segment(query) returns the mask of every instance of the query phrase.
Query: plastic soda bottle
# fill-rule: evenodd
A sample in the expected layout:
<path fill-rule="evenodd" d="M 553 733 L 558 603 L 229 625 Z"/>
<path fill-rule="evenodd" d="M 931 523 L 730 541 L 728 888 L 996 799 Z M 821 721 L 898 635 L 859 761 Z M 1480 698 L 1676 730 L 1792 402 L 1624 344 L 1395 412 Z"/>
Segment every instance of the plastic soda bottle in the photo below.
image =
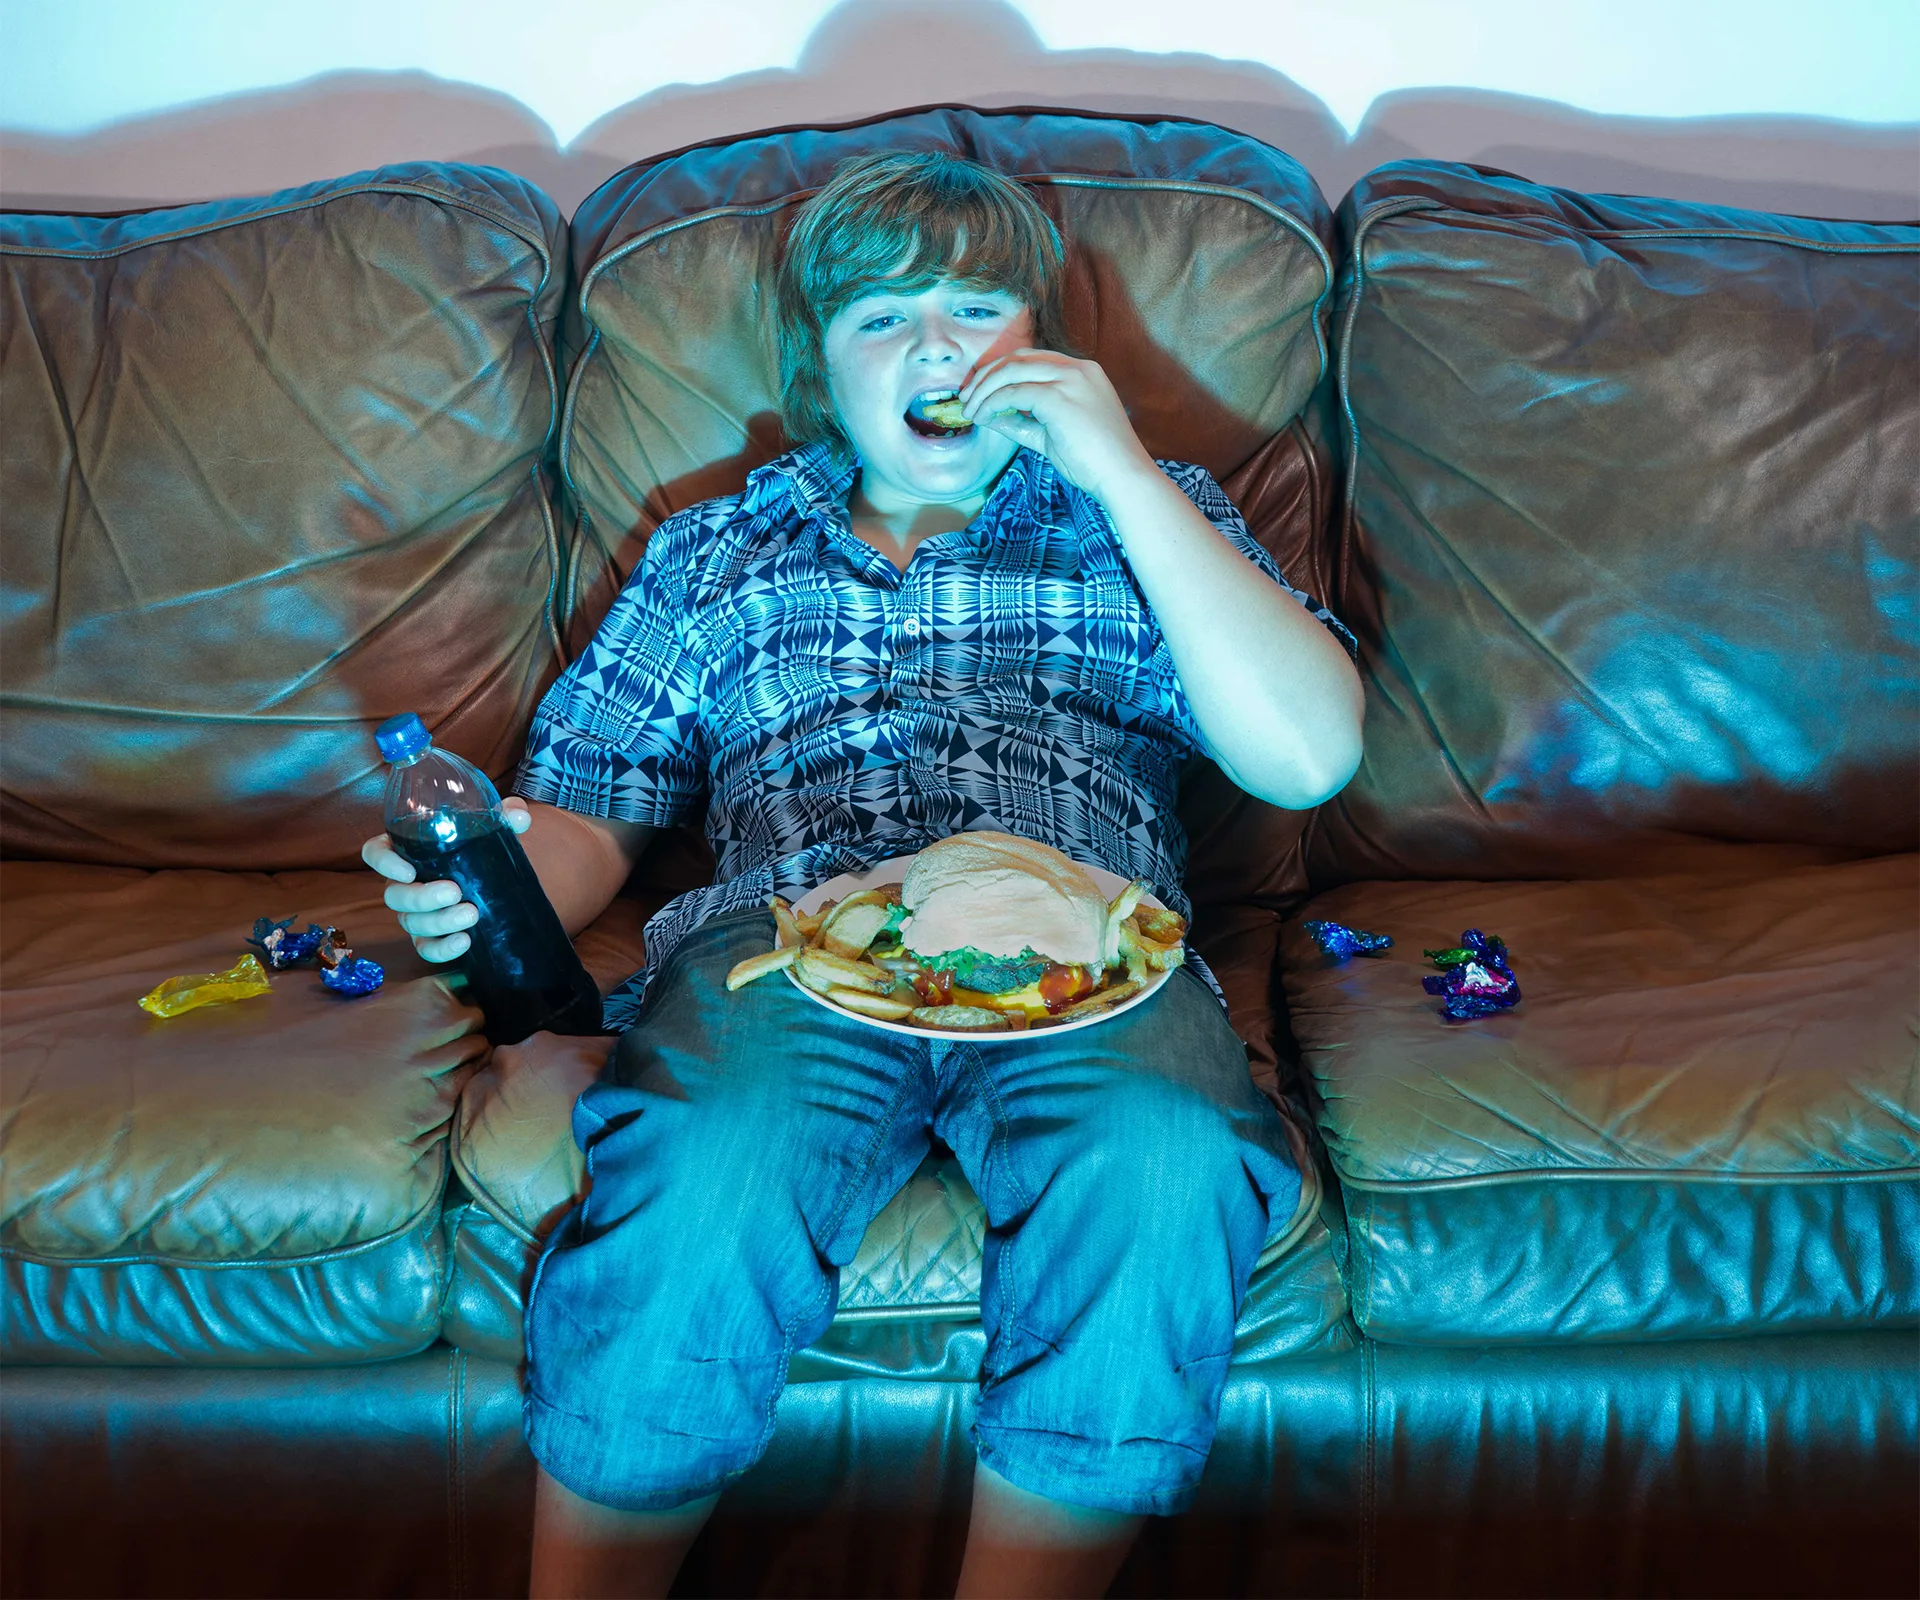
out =
<path fill-rule="evenodd" d="M 459 960 L 471 998 L 485 1012 L 487 1037 L 496 1045 L 517 1043 L 538 1030 L 580 1035 L 601 1033 L 601 998 L 502 811 L 499 794 L 485 774 L 454 753 L 435 748 L 420 717 L 409 713 L 389 719 L 375 731 L 380 753 L 390 764 L 384 795 L 385 829 L 396 851 L 416 868 L 418 882 L 451 879 L 480 914 L 469 930 L 470 948 Z"/>

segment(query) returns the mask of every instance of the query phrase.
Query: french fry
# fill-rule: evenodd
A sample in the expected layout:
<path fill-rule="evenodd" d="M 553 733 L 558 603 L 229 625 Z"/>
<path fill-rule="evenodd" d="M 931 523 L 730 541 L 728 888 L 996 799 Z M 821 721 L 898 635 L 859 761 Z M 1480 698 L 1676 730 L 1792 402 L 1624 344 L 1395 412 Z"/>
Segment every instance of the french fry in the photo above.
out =
<path fill-rule="evenodd" d="M 1121 959 L 1120 926 L 1133 911 L 1145 889 L 1145 879 L 1135 879 L 1127 885 L 1109 905 L 1102 946 L 1102 959 L 1105 964 L 1112 965 Z"/>
<path fill-rule="evenodd" d="M 823 994 L 835 987 L 853 988 L 876 994 L 889 994 L 893 987 L 893 976 L 870 963 L 847 959 L 810 944 L 797 953 L 795 971 L 803 983 Z"/>
<path fill-rule="evenodd" d="M 844 987 L 836 987 L 827 991 L 826 998 L 848 1010 L 867 1016 L 884 1020 L 897 1021 L 907 1018 L 918 1006 L 918 999 L 902 999 Z"/>
<path fill-rule="evenodd" d="M 1054 1016 L 1055 1021 L 1075 1020 L 1112 1007 L 1140 992 L 1144 987 L 1143 983 L 1129 979 L 1097 992 L 1093 995 L 1064 1008 Z"/>
<path fill-rule="evenodd" d="M 767 952 L 744 959 L 729 970 L 725 982 L 729 992 L 766 975 L 792 966 L 801 952 L 798 945 L 784 945 Z"/>
<path fill-rule="evenodd" d="M 1164 970 L 1181 964 L 1184 958 L 1183 946 L 1177 942 L 1169 944 L 1151 939 L 1140 932 L 1134 919 L 1130 918 L 1120 925 L 1121 954 L 1125 957 L 1138 957 L 1155 970 Z"/>
<path fill-rule="evenodd" d="M 958 1031 L 983 1032 L 1007 1031 L 1010 1025 L 1004 1013 L 971 1006 L 950 1005 L 914 1007 L 909 1014 L 909 1021 L 918 1026 Z"/>
<path fill-rule="evenodd" d="M 862 897 L 851 897 L 842 901 L 820 927 L 819 936 L 822 947 L 828 952 L 852 960 L 866 951 L 887 921 L 891 909 L 884 900 L 869 900 Z"/>
<path fill-rule="evenodd" d="M 830 977 L 796 959 L 790 970 L 793 977 L 808 989 L 822 996 L 829 994 L 833 989 L 840 986 Z M 803 956 L 806 952 L 804 947 L 798 954 Z"/>
<path fill-rule="evenodd" d="M 829 901 L 811 913 L 795 911 L 794 915 L 796 924 L 805 938 L 812 939 L 838 902 Z"/>
<path fill-rule="evenodd" d="M 778 895 L 769 897 L 768 904 L 776 921 L 776 948 L 792 946 L 796 949 L 805 943 L 805 938 L 789 905 Z"/>
<path fill-rule="evenodd" d="M 1168 908 L 1136 906 L 1134 917 L 1141 933 L 1148 938 L 1166 944 L 1175 944 L 1183 941 L 1187 930 L 1187 921 L 1180 914 Z"/>

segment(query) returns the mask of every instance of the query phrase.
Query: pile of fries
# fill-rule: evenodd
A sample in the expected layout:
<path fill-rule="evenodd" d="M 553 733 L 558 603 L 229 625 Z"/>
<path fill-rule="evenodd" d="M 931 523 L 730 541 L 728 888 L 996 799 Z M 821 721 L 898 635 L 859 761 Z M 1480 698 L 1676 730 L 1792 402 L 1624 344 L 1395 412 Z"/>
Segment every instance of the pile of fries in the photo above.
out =
<path fill-rule="evenodd" d="M 998 1007 L 990 1003 L 953 1003 L 953 972 L 939 971 L 903 948 L 896 934 L 886 933 L 902 894 L 898 884 L 860 891 L 808 913 L 798 913 L 779 895 L 768 899 L 776 924 L 775 948 L 735 964 L 725 980 L 729 992 L 769 974 L 790 969 L 803 985 L 846 1010 L 862 1016 L 929 1029 L 981 1032 L 1025 1031 L 1075 1021 L 1111 1009 L 1141 992 L 1156 974 L 1183 963 L 1186 920 L 1171 910 L 1140 905 L 1144 882 L 1136 879 L 1109 903 L 1103 965 L 1089 990 L 1037 1016 L 1023 1006 Z"/>

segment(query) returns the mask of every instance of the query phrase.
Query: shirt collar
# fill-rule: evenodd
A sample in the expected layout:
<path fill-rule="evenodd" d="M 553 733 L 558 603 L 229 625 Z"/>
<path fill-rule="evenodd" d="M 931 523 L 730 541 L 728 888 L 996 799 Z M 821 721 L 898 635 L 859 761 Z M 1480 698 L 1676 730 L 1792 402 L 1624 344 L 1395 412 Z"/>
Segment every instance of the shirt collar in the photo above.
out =
<path fill-rule="evenodd" d="M 801 446 L 773 463 L 765 471 L 783 476 L 796 513 L 804 520 L 823 515 L 832 515 L 843 511 L 858 470 L 857 458 L 828 444 L 814 443 Z"/>

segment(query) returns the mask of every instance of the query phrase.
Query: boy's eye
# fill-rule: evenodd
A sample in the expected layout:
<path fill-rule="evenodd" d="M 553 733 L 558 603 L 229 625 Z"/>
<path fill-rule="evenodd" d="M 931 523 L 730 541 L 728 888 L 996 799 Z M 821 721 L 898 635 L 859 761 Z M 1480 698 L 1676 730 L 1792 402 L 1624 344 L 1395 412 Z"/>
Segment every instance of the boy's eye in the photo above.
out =
<path fill-rule="evenodd" d="M 971 305 L 960 308 L 958 313 L 961 317 L 976 320 L 983 320 L 996 317 L 1001 315 L 999 308 L 989 305 Z"/>
<path fill-rule="evenodd" d="M 860 325 L 862 331 L 882 331 L 888 326 L 901 320 L 897 314 L 889 313 L 883 313 L 867 320 Z"/>

